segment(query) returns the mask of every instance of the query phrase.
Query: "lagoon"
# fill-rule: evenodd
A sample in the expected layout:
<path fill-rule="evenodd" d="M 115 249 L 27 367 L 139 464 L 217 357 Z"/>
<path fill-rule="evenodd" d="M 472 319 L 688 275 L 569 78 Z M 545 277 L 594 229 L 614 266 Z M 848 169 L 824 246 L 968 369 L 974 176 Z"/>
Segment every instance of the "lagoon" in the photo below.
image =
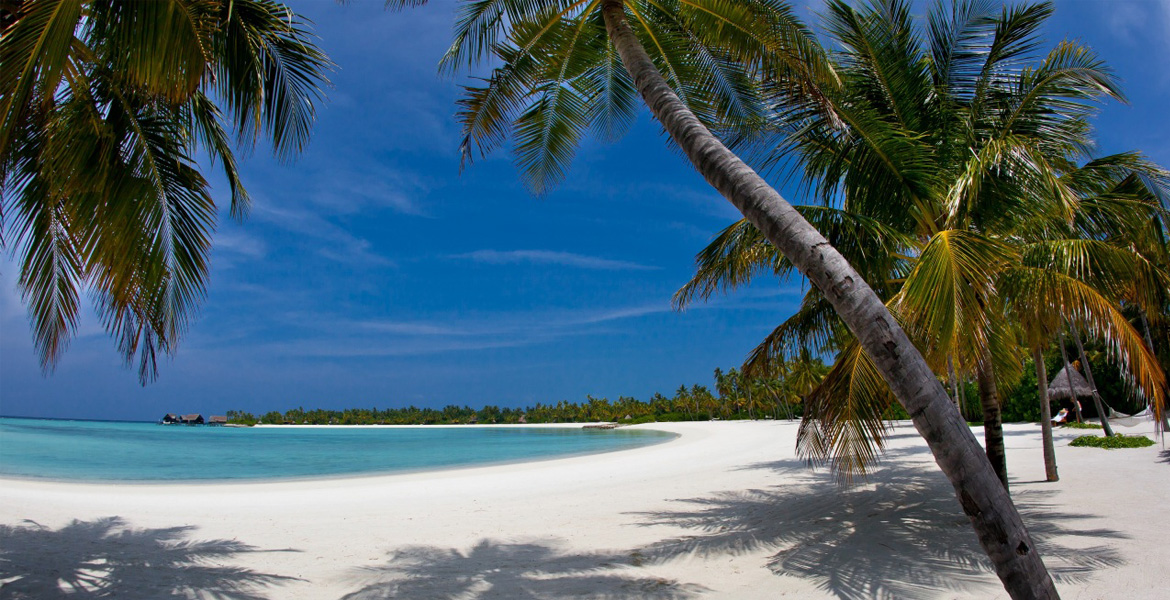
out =
<path fill-rule="evenodd" d="M 333 426 L 316 427 L 282 426 L 239 428 L 203 426 L 164 426 L 151 423 L 107 422 L 0 418 L 0 476 L 98 482 L 164 483 L 185 481 L 204 482 L 295 479 L 385 474 L 548 459 L 637 448 L 674 439 L 674 434 L 643 429 L 589 430 L 573 427 L 509 426 L 419 426 L 385 427 Z"/>

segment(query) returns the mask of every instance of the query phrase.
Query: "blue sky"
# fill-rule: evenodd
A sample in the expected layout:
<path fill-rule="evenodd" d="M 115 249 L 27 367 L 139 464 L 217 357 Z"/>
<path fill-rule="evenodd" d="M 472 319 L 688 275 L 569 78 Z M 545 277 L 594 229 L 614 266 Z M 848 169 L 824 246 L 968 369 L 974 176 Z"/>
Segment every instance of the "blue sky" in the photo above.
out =
<path fill-rule="evenodd" d="M 244 181 L 255 199 L 251 215 L 243 225 L 223 217 L 215 238 L 209 296 L 175 359 L 163 362 L 158 382 L 141 388 L 133 371 L 123 367 L 112 342 L 87 308 L 76 338 L 55 373 L 44 377 L 36 361 L 11 262 L 0 271 L 0 414 L 77 418 L 156 419 L 164 413 L 360 406 L 520 405 L 597 396 L 668 394 L 681 383 L 710 384 L 712 368 L 736 366 L 756 343 L 795 308 L 801 282 L 782 287 L 768 281 L 681 314 L 670 310 L 669 297 L 690 275 L 693 255 L 738 215 L 670 149 L 647 113 L 624 140 L 607 146 L 589 140 L 580 149 L 568 179 L 551 193 L 534 199 L 521 186 L 506 148 L 458 173 L 458 129 L 452 117 L 459 80 L 439 78 L 435 66 L 449 40 L 454 4 L 443 1 L 406 13 L 384 13 L 376 0 L 339 5 L 321 0 L 291 4 L 314 21 L 323 46 L 339 67 L 309 150 L 293 165 L 279 165 L 260 149 L 243 163 Z M 1164 108 L 1170 87 L 1170 10 L 1164 1 L 1061 1 L 1049 26 L 1049 43 L 1071 36 L 1091 45 L 1118 71 L 1132 104 L 1107 106 L 1097 122 L 1101 153 L 1137 148 L 1170 166 L 1170 130 Z M 222 184 L 215 196 L 226 207 Z"/>

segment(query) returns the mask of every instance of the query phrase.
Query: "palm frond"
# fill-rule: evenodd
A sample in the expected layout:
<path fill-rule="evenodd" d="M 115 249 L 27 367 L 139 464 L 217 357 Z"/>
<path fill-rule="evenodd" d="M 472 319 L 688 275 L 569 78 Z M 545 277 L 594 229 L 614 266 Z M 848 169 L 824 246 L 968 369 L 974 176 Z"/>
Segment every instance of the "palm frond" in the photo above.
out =
<path fill-rule="evenodd" d="M 817 388 L 804 399 L 805 415 L 797 434 L 797 454 L 815 465 L 828 465 L 842 483 L 850 484 L 855 476 L 864 477 L 883 451 L 888 430 L 882 414 L 895 401 L 873 363 L 857 343 L 852 343 L 840 353 L 836 362 Z"/>
<path fill-rule="evenodd" d="M 995 277 L 1000 267 L 1015 259 L 1015 252 L 1002 242 L 973 232 L 946 230 L 935 235 L 923 249 L 913 270 L 904 283 L 896 307 L 905 320 L 912 336 L 930 340 L 929 347 L 922 349 L 925 356 L 940 360 L 942 356 L 953 353 L 961 346 L 987 348 L 986 331 L 991 318 L 986 298 L 994 292 Z"/>
<path fill-rule="evenodd" d="M 1049 310 L 1048 319 L 1063 319 L 1072 323 L 1095 338 L 1105 342 L 1113 358 L 1122 368 L 1122 377 L 1136 394 L 1148 401 L 1160 411 L 1165 404 L 1166 379 L 1156 360 L 1140 335 L 1124 316 L 1115 303 L 1091 286 L 1068 275 L 1051 270 L 1035 267 L 1019 266 L 1006 271 L 1000 281 L 1000 291 L 1007 304 L 1013 306 L 1018 314 L 1040 319 Z"/>
<path fill-rule="evenodd" d="M 9 147 L 15 138 L 16 131 L 32 109 L 50 104 L 61 82 L 74 49 L 75 33 L 83 17 L 83 0 L 50 0 L 42 2 L 25 2 L 20 5 L 18 19 L 3 33 L 3 41 L 0 45 L 0 64 L 5 65 L 0 71 L 0 165 L 9 162 Z"/>

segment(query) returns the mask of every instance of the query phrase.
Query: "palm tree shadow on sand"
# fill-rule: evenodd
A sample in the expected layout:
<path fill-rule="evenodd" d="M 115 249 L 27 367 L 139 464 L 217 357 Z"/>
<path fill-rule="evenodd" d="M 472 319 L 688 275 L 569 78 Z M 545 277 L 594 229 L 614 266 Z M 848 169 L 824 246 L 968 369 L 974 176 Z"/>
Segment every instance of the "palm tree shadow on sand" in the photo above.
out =
<path fill-rule="evenodd" d="M 364 587 L 343 597 L 342 600 L 422 599 L 431 600 L 490 600 L 613 599 L 681 600 L 698 596 L 706 588 L 648 576 L 636 571 L 641 558 L 635 553 L 570 553 L 557 550 L 555 542 L 505 543 L 484 539 L 467 551 L 429 546 L 411 546 L 394 550 L 385 566 L 359 568 L 354 576 L 365 582 Z"/>
<path fill-rule="evenodd" d="M 22 526 L 0 526 L 0 600 L 83 600 L 113 598 L 136 600 L 176 598 L 214 598 L 218 600 L 266 600 L 263 589 L 296 579 L 222 564 L 237 555 L 262 551 L 236 540 L 191 540 L 189 536 L 194 527 L 185 526 L 154 529 L 132 528 L 118 516 L 89 521 L 75 521 L 55 531 L 31 521 Z"/>
<path fill-rule="evenodd" d="M 776 574 L 813 580 L 818 587 L 844 600 L 879 598 L 939 598 L 952 593 L 993 594 L 1000 590 L 991 565 L 954 497 L 954 490 L 942 474 L 926 465 L 899 464 L 876 469 L 863 485 L 840 487 L 829 474 L 809 471 L 802 460 L 788 460 L 749 467 L 781 471 L 794 482 L 783 486 L 727 492 L 708 497 L 682 500 L 687 509 L 638 514 L 646 525 L 671 525 L 694 533 L 662 541 L 643 551 L 649 560 L 663 562 L 690 555 L 769 553 L 766 566 Z M 1083 582 L 1093 570 L 1117 566 L 1123 563 L 1119 552 L 1107 545 L 1086 544 L 1085 539 L 1124 539 L 1126 535 L 1106 529 L 1079 529 L 1079 523 L 1102 516 L 1061 511 L 1048 501 L 1055 492 L 1017 483 L 1012 495 L 1054 578 L 1059 582 Z M 1068 535 L 1077 539 L 1072 547 L 1064 545 Z M 889 461 L 899 454 L 893 451 L 885 456 Z"/>

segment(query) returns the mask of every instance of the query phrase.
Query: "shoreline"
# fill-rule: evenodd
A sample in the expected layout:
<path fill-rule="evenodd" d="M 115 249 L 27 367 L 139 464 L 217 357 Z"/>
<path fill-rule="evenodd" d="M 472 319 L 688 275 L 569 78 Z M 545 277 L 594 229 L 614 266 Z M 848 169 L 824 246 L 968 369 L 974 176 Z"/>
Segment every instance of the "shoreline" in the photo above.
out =
<path fill-rule="evenodd" d="M 228 596 L 224 581 L 259 598 L 293 600 L 556 597 L 604 598 L 840 598 L 845 597 L 1006 598 L 950 488 L 911 425 L 895 425 L 885 459 L 864 484 L 842 489 L 827 472 L 808 470 L 792 450 L 797 422 L 777 421 L 647 423 L 633 427 L 666 430 L 680 435 L 669 442 L 628 450 L 541 461 L 392 475 L 257 483 L 135 486 L 0 481 L 0 584 L 16 598 L 46 597 L 49 588 L 83 567 L 61 558 L 78 554 L 103 558 L 118 597 L 149 598 L 198 592 Z M 1170 457 L 1159 445 L 1131 451 L 1068 447 L 1067 442 L 1084 431 L 1056 431 L 1062 482 L 1044 484 L 1038 425 L 1006 425 L 1005 430 L 1013 494 L 1063 593 L 1080 598 L 1157 598 L 1166 583 L 1154 551 L 1163 541 L 1154 527 L 1170 488 L 1166 470 Z M 188 548 L 182 560 L 167 559 L 176 547 Z"/>
<path fill-rule="evenodd" d="M 646 427 L 638 426 L 623 426 L 670 434 L 662 440 L 632 448 L 620 448 L 577 452 L 545 457 L 529 457 L 470 464 L 381 471 L 364 472 L 330 475 L 310 475 L 299 477 L 278 477 L 226 479 L 157 480 L 94 480 L 64 479 L 48 477 L 29 477 L 11 474 L 0 473 L 0 488 L 11 485 L 44 483 L 49 486 L 77 486 L 85 488 L 104 486 L 129 486 L 137 488 L 161 488 L 170 487 L 186 489 L 191 486 L 214 488 L 220 486 L 229 489 L 245 485 L 290 484 L 352 480 L 379 479 L 402 476 L 465 470 L 470 471 L 486 468 L 549 462 L 568 459 L 625 452 L 633 452 L 646 448 L 665 445 L 676 442 L 682 435 L 660 428 L 650 427 L 653 423 L 648 423 Z M 549 424 L 558 426 L 553 427 L 543 424 L 492 424 L 488 425 L 272 425 L 263 427 L 332 428 L 336 427 L 355 428 L 425 428 L 448 427 L 515 428 L 548 428 L 569 429 L 571 424 Z"/>

